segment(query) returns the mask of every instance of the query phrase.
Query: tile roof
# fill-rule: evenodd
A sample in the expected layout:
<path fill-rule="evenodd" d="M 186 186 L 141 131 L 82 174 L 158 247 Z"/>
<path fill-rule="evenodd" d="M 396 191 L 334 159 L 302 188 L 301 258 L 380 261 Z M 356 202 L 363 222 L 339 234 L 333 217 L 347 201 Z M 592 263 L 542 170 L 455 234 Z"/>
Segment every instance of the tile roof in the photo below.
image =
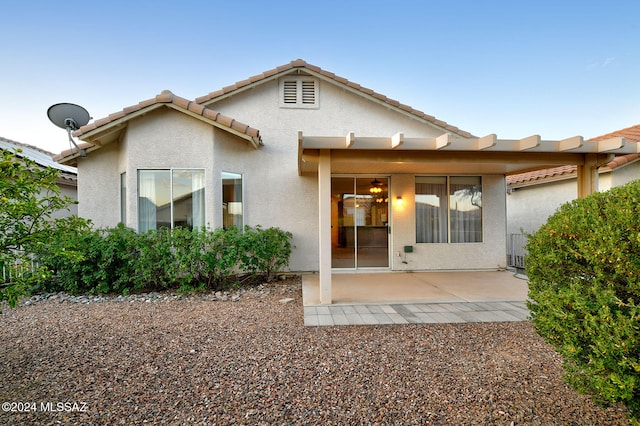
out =
<path fill-rule="evenodd" d="M 134 113 L 159 104 L 171 104 L 216 122 L 224 126 L 246 135 L 251 138 L 261 142 L 261 138 L 258 130 L 251 127 L 232 118 L 197 103 L 175 95 L 170 90 L 163 90 L 161 93 L 150 99 L 138 103 L 138 104 L 127 107 L 120 111 L 88 124 L 73 132 L 74 136 L 79 137 L 100 127 L 128 116 Z"/>
<path fill-rule="evenodd" d="M 433 124 L 444 129 L 466 138 L 474 137 L 471 133 L 467 132 L 416 109 L 355 83 L 328 71 L 324 70 L 317 66 L 309 64 L 305 61 L 301 59 L 297 59 L 289 63 L 253 76 L 221 89 L 195 99 L 197 103 L 206 105 L 215 101 L 220 98 L 248 88 L 260 83 L 277 77 L 281 75 L 290 73 L 293 70 L 303 69 L 316 74 L 334 82 L 348 87 L 364 95 L 375 99 Z"/>
<path fill-rule="evenodd" d="M 604 135 L 598 136 L 589 140 L 594 142 L 604 140 L 610 139 L 616 137 L 624 137 L 627 141 L 636 142 L 640 142 L 640 124 L 615 131 Z"/>
<path fill-rule="evenodd" d="M 568 178 L 572 177 L 575 172 L 576 174 L 577 167 L 575 166 L 565 166 L 547 169 L 507 176 L 507 184 L 511 185 L 539 180 L 545 180 L 551 178 L 557 178 L 561 176 Z M 631 142 L 640 143 L 640 124 L 622 129 L 589 139 L 590 142 L 596 142 L 618 137 L 624 137 L 627 142 Z M 617 156 L 611 161 L 605 165 L 612 170 L 634 161 L 640 159 L 640 154 L 628 154 Z"/>
<path fill-rule="evenodd" d="M 262 141 L 259 130 L 193 101 L 177 96 L 168 90 L 164 90 L 154 97 L 125 108 L 104 118 L 89 123 L 73 132 L 73 136 L 78 137 L 86 136 L 94 131 L 100 130 L 106 126 L 118 124 L 142 113 L 147 112 L 162 106 L 168 106 L 200 116 L 210 122 L 214 122 L 227 129 L 251 140 L 255 146 L 262 145 Z M 73 148 L 64 151 L 52 158 L 57 161 L 68 161 L 79 154 L 78 149 Z M 88 150 L 94 150 L 100 147 L 91 143 L 81 143 L 78 148 Z"/>

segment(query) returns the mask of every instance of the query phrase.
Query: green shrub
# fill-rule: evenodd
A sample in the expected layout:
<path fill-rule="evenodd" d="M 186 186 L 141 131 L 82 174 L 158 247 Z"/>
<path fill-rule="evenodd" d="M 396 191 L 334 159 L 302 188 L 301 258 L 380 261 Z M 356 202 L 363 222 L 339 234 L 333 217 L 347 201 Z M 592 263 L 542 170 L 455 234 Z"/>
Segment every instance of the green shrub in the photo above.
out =
<path fill-rule="evenodd" d="M 628 406 L 636 419 L 640 418 L 640 180 L 636 182 L 563 205 L 528 241 L 526 266 L 529 279 L 529 307 L 535 328 L 563 357 L 567 381 L 579 391 L 590 395 L 600 403 L 622 403 Z"/>
<path fill-rule="evenodd" d="M 240 241 L 243 236 L 235 227 L 227 230 L 219 229 L 202 235 L 203 243 L 201 247 L 203 260 L 207 271 L 206 278 L 207 288 L 219 288 L 224 282 L 224 280 L 233 274 L 237 267 L 239 262 L 239 251 Z"/>
<path fill-rule="evenodd" d="M 262 229 L 259 225 L 254 228 L 246 226 L 242 237 L 240 241 L 240 266 L 242 270 L 253 274 L 258 273 L 262 273 L 267 281 L 271 281 L 273 277 L 273 273 L 279 271 L 288 265 L 289 259 L 291 252 L 291 243 L 292 233 L 275 228 Z"/>
<path fill-rule="evenodd" d="M 138 258 L 138 233 L 119 224 L 116 228 L 94 230 L 87 226 L 73 233 L 66 233 L 51 241 L 39 254 L 39 263 L 52 272 L 51 278 L 43 282 L 33 290 L 40 291 L 63 291 L 71 293 L 101 293 L 120 292 L 135 286 L 136 272 L 135 266 Z"/>
<path fill-rule="evenodd" d="M 70 205 L 76 203 L 69 197 L 61 194 L 57 181 L 60 177 L 61 171 L 50 167 L 43 167 L 22 154 L 22 149 L 18 148 L 14 151 L 0 149 L 0 264 L 10 275 L 7 282 L 0 282 L 0 302 L 7 301 L 11 307 L 15 306 L 23 295 L 27 295 L 30 288 L 39 286 L 51 273 L 46 267 L 32 266 L 32 262 L 37 254 L 43 251 L 49 242 L 82 230 L 89 223 L 75 216 L 53 219 L 54 213 L 67 209 Z"/>
<path fill-rule="evenodd" d="M 210 288 L 219 288 L 240 271 L 256 274 L 261 273 L 269 280 L 274 272 L 287 265 L 291 250 L 289 241 L 291 234 L 272 228 L 266 230 L 249 228 L 243 233 L 234 228 L 227 230 L 217 229 L 212 231 L 204 229 L 190 230 L 182 228 L 153 230 L 140 234 L 122 225 L 113 228 L 96 230 L 86 226 L 79 231 L 65 234 L 47 244 L 39 253 L 39 263 L 51 273 L 39 281 L 34 291 L 63 291 L 71 293 L 119 293 L 128 294 L 132 292 L 171 289 L 188 292 Z"/>

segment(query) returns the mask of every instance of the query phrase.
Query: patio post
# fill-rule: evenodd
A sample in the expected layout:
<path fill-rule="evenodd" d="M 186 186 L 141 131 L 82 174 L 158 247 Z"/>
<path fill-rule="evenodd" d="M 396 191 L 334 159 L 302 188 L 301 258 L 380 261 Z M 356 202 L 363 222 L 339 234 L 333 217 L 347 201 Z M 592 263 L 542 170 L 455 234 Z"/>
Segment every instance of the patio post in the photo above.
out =
<path fill-rule="evenodd" d="M 330 150 L 322 149 L 320 152 L 318 168 L 319 224 L 319 280 L 320 304 L 332 304 L 332 298 L 331 254 L 331 155 Z"/>
<path fill-rule="evenodd" d="M 598 191 L 598 183 L 599 177 L 598 175 L 599 159 L 597 154 L 584 154 L 584 164 L 577 166 L 577 172 L 578 198 L 583 198 L 593 193 Z"/>

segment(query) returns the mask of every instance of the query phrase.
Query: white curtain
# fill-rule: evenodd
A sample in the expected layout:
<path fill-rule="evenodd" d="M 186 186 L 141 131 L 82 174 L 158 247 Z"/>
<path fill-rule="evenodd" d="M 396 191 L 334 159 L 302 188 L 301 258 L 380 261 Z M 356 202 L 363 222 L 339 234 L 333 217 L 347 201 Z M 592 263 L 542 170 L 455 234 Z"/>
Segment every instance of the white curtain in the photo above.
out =
<path fill-rule="evenodd" d="M 416 243 L 436 243 L 447 242 L 447 193 L 445 184 L 435 183 L 416 183 Z M 427 202 L 420 202 L 420 195 L 428 196 Z"/>
<path fill-rule="evenodd" d="M 205 197 L 204 182 L 204 171 L 194 171 L 192 174 L 192 229 L 200 228 L 205 226 L 205 202 L 204 195 Z"/>
<path fill-rule="evenodd" d="M 156 229 L 156 214 L 157 210 L 156 201 L 156 183 L 154 171 L 139 171 L 139 200 L 138 204 L 139 232 L 145 232 L 149 230 Z"/>

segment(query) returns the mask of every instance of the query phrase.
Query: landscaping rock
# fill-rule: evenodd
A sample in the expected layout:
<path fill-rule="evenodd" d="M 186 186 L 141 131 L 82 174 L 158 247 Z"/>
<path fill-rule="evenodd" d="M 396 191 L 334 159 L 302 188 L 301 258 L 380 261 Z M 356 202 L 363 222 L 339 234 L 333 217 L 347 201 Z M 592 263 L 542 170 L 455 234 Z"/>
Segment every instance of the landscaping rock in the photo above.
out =
<path fill-rule="evenodd" d="M 233 424 L 256 425 L 287 424 L 349 424 L 408 425 L 416 424 L 543 425 L 565 424 L 628 425 L 625 409 L 619 406 L 602 408 L 563 383 L 561 360 L 535 332 L 529 322 L 457 324 L 424 324 L 329 327 L 304 327 L 299 277 L 244 291 L 237 302 L 208 301 L 199 296 L 152 297 L 148 295 L 104 297 L 81 304 L 71 295 L 66 303 L 56 302 L 64 296 L 56 294 L 27 306 L 4 310 L 0 318 L 0 402 L 35 402 L 38 410 L 25 412 L 0 411 L 0 425 L 64 424 L 69 425 L 137 424 Z M 84 411 L 44 411 L 47 402 L 77 403 Z M 282 289 L 293 302 L 283 303 Z"/>

